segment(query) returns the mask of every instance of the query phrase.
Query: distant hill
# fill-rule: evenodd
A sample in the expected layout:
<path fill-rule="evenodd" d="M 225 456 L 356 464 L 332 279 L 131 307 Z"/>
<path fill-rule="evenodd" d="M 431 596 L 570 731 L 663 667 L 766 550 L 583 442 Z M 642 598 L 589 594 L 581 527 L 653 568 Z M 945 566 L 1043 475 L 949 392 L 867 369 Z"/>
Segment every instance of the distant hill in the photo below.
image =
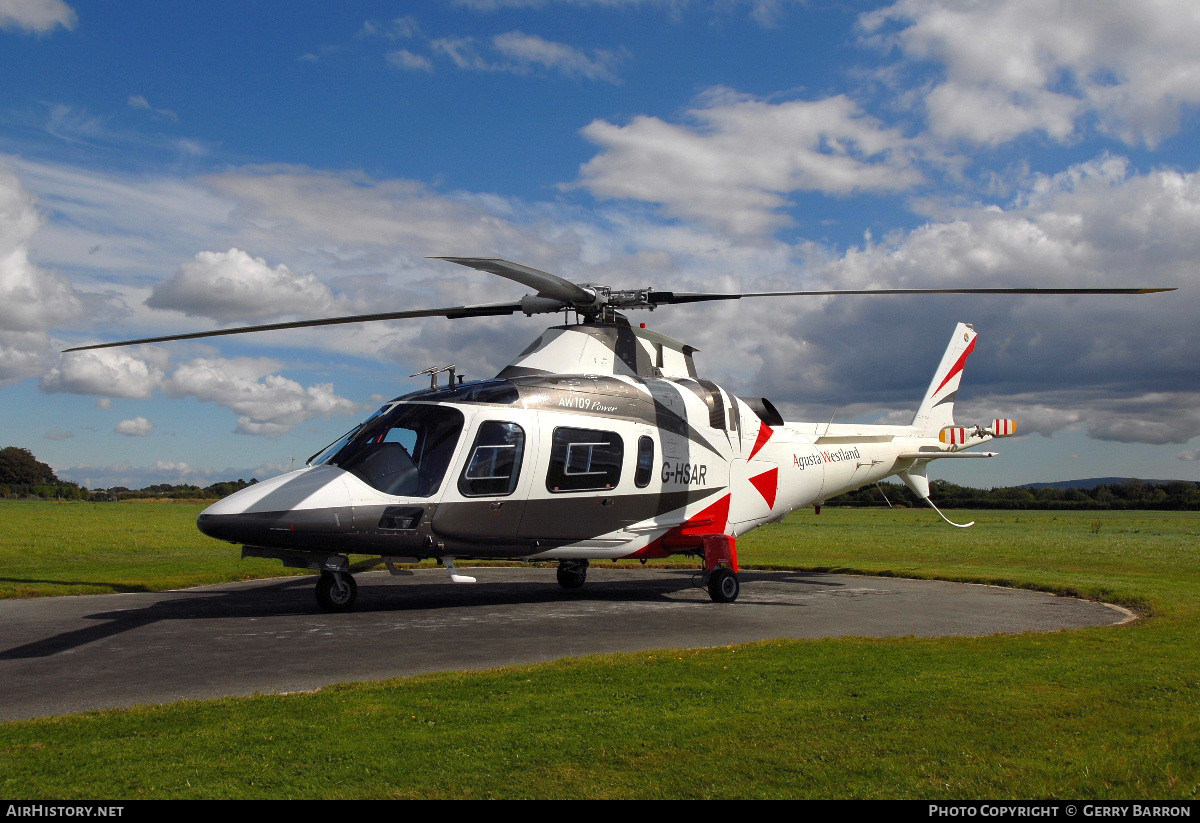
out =
<path fill-rule="evenodd" d="M 1177 481 L 1121 477 L 1103 477 L 1051 482 L 1041 482 L 1024 484 L 1016 488 L 1038 489 L 1042 488 L 1067 489 L 1095 489 L 1103 485 L 1117 485 L 1132 480 L 1137 479 L 1144 483 L 1154 485 L 1162 485 Z"/>

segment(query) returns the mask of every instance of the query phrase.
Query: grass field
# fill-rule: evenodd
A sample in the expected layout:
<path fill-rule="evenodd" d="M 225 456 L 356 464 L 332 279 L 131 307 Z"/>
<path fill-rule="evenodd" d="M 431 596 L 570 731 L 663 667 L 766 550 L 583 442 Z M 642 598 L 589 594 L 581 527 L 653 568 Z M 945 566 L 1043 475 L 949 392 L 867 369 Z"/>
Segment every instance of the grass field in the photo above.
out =
<path fill-rule="evenodd" d="M 662 651 L 329 688 L 316 693 L 180 704 L 0 725 L 0 796 L 55 798 L 230 797 L 822 797 L 1196 799 L 1200 791 L 1200 513 L 959 512 L 958 517 L 978 520 L 973 530 L 952 529 L 924 510 L 826 510 L 819 516 L 806 512 L 739 541 L 743 565 L 850 571 L 995 582 L 1098 597 L 1136 608 L 1147 618 L 1116 628 L 968 639 L 855 639 L 764 643 L 700 651 Z M 0 585 L 7 596 L 155 589 L 280 573 L 277 563 L 237 560 L 237 549 L 200 537 L 193 525 L 198 506 L 163 504 L 48 504 L 0 503 Z"/>

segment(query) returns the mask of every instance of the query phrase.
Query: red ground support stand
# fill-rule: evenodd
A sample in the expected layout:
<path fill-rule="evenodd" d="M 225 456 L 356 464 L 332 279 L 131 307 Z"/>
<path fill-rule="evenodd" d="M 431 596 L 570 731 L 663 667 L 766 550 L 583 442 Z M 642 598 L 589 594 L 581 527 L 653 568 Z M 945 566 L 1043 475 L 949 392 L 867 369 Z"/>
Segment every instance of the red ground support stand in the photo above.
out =
<path fill-rule="evenodd" d="M 726 566 L 736 573 L 740 572 L 737 551 L 736 538 L 725 534 L 711 534 L 703 536 L 704 562 L 704 570 L 710 573 L 720 566 Z"/>

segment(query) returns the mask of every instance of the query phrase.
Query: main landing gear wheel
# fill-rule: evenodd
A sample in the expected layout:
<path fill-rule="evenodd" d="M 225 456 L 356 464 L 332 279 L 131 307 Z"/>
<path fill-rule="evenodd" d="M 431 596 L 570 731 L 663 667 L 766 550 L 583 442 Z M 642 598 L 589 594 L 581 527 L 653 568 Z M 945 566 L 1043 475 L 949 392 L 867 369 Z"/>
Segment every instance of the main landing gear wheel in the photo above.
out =
<path fill-rule="evenodd" d="M 584 584 L 589 563 L 586 559 L 581 561 L 560 561 L 557 571 L 557 578 L 559 585 L 566 589 L 580 589 Z"/>
<path fill-rule="evenodd" d="M 357 594 L 357 585 L 350 573 L 322 571 L 316 587 L 316 598 L 322 610 L 329 612 L 342 612 L 349 611 L 354 604 Z"/>
<path fill-rule="evenodd" d="M 714 602 L 725 603 L 730 603 L 736 600 L 740 591 L 740 584 L 736 574 L 731 570 L 725 567 L 718 567 L 709 574 L 708 589 L 711 598 Z"/>

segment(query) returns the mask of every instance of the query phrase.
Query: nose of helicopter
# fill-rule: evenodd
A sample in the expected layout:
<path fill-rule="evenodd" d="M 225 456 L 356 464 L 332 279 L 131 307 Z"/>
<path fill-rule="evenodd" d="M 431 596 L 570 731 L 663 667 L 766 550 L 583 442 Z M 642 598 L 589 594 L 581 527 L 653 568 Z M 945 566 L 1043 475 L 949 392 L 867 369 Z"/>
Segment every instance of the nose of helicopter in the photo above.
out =
<path fill-rule="evenodd" d="M 333 466 L 324 465 L 298 470 L 245 488 L 209 506 L 198 516 L 197 526 L 201 532 L 211 537 L 229 542 L 265 546 L 300 547 L 320 540 L 319 535 L 346 530 L 352 523 L 351 497 L 344 480 L 345 471 Z"/>

